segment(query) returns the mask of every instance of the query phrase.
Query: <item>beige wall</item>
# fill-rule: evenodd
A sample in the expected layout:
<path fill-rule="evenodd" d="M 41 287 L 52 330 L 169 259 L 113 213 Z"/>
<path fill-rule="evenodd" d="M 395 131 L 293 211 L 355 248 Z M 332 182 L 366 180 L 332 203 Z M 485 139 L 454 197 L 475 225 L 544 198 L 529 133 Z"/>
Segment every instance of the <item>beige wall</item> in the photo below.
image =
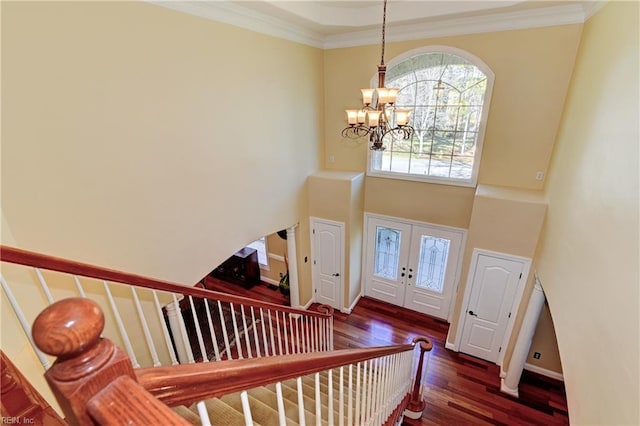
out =
<path fill-rule="evenodd" d="M 534 180 L 537 171 L 546 172 L 581 32 L 581 24 L 543 28 L 387 43 L 386 62 L 407 51 L 428 45 L 446 45 L 466 50 L 483 60 L 495 73 L 495 81 L 479 176 L 479 183 L 528 189 L 542 189 L 543 182 Z M 368 148 L 364 138 L 361 142 L 341 138 L 340 131 L 345 126 L 344 109 L 361 105 L 359 87 L 368 87 L 379 61 L 380 45 L 328 50 L 325 54 L 325 159 L 333 158 L 333 163 L 325 162 L 326 168 L 365 171 Z M 375 178 L 366 178 L 365 211 L 466 228 L 469 224 L 474 193 L 473 189 Z"/>
<path fill-rule="evenodd" d="M 344 236 L 345 246 L 343 288 L 343 308 L 348 308 L 361 291 L 361 266 L 364 192 L 364 174 L 355 172 L 323 171 L 309 177 L 308 183 L 309 191 L 309 215 L 315 217 L 339 222 L 344 224 Z"/>
<path fill-rule="evenodd" d="M 538 270 L 548 301 L 557 334 L 565 381 L 571 423 L 578 425 L 640 425 L 639 402 L 639 284 L 639 173 L 639 54 L 638 2 L 611 2 L 586 22 L 546 189 L 549 205 L 538 262 Z"/>
<path fill-rule="evenodd" d="M 477 189 L 465 248 L 456 302 L 454 306 L 454 312 L 447 340 L 452 344 L 455 340 L 463 299 L 466 288 L 473 251 L 477 248 L 523 257 L 529 259 L 533 258 L 544 219 L 546 210 L 546 204 L 540 191 L 524 190 L 517 190 L 508 188 L 480 185 Z M 527 305 L 527 301 L 533 285 L 533 275 L 531 274 L 526 285 L 524 296 L 517 316 L 514 330 L 518 330 Z M 507 364 L 518 333 L 513 333 L 510 342 L 506 349 L 505 364 Z"/>
<path fill-rule="evenodd" d="M 296 239 L 301 253 L 309 253 L 306 176 L 319 169 L 323 128 L 323 52 L 316 49 L 201 19 L 142 2 L 2 2 L 2 243 L 84 262 L 191 285 L 240 248 L 259 237 L 298 224 Z M 42 373 L 3 295 L 1 347 L 31 381 L 42 382 Z M 32 274 L 11 274 L 11 281 L 21 284 L 16 296 L 27 309 L 29 323 L 43 307 L 43 295 L 35 286 Z M 310 269 L 302 257 L 299 271 L 301 278 L 301 300 L 310 298 Z M 133 315 L 128 297 L 122 299 L 124 315 Z M 70 294 L 55 288 L 55 299 Z M 144 338 L 136 334 L 131 340 L 142 343 Z"/>
<path fill-rule="evenodd" d="M 562 366 L 557 344 L 557 340 L 548 303 L 545 303 L 540 315 L 539 321 L 532 340 L 530 350 L 526 362 L 531 365 L 562 375 Z M 539 359 L 534 358 L 535 351 L 541 354 Z"/>
<path fill-rule="evenodd" d="M 508 31 L 387 43 L 385 56 L 387 63 L 400 54 L 423 46 L 438 45 L 452 46 L 469 52 L 484 61 L 496 74 L 479 178 L 480 183 L 502 186 L 511 186 L 532 189 L 542 189 L 542 182 L 535 180 L 535 173 L 547 169 L 581 32 L 581 25 L 567 25 L 514 31 Z M 327 168 L 365 171 L 367 144 L 342 139 L 339 132 L 346 124 L 344 109 L 361 105 L 359 87 L 369 87 L 380 59 L 380 45 L 327 50 L 325 54 L 325 106 L 326 158 L 334 157 L 334 163 L 326 163 Z"/>
<path fill-rule="evenodd" d="M 305 179 L 320 165 L 323 113 L 323 53 L 316 49 L 172 11 L 142 2 L 2 3 L 3 53 L 3 82 L 2 199 L 4 212 L 19 247 L 187 284 L 195 283 L 240 247 L 276 230 L 307 222 Z M 300 228 L 300 245 L 308 250 L 308 232 Z"/>

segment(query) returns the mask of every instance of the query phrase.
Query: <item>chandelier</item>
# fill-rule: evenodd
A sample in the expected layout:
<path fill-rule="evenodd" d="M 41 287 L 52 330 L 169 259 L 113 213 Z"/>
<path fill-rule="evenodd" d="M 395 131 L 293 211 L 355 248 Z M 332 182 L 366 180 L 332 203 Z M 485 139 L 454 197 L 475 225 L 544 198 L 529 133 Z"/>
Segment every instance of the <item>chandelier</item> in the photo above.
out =
<path fill-rule="evenodd" d="M 378 84 L 376 89 L 361 89 L 363 105 L 361 109 L 346 109 L 348 126 L 342 130 L 342 136 L 354 139 L 363 137 L 368 135 L 371 144 L 370 149 L 376 151 L 384 151 L 383 139 L 388 135 L 396 139 L 410 139 L 415 129 L 408 124 L 411 110 L 396 108 L 395 104 L 399 88 L 385 88 L 385 80 L 386 66 L 384 62 L 386 13 L 387 0 L 384 0 L 383 10 L 381 56 L 381 61 L 378 67 Z"/>

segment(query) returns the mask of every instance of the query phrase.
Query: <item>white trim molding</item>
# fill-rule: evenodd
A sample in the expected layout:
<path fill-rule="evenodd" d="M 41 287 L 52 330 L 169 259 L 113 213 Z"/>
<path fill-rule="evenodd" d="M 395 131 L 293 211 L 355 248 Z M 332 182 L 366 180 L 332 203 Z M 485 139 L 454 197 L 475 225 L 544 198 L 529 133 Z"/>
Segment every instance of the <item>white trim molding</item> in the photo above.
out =
<path fill-rule="evenodd" d="M 380 40 L 380 33 L 378 27 L 335 34 L 330 34 L 330 25 L 308 23 L 302 19 L 296 19 L 294 13 L 291 20 L 277 17 L 268 13 L 268 9 L 252 8 L 239 2 L 227 1 L 174 1 L 146 0 L 147 3 L 252 31 L 314 47 L 328 49 L 378 44 Z M 523 10 L 453 18 L 439 17 L 426 18 L 417 23 L 389 22 L 387 28 L 387 42 L 414 40 L 428 38 L 514 30 L 560 25 L 583 23 L 607 2 L 602 0 L 569 2 L 565 4 L 545 7 L 535 7 Z"/>
<path fill-rule="evenodd" d="M 562 373 L 560 373 L 547 369 L 529 363 L 525 363 L 524 370 L 526 370 L 547 377 L 564 382 L 564 378 Z"/>
<path fill-rule="evenodd" d="M 347 314 L 351 314 L 353 310 L 362 296 L 362 292 L 360 292 L 355 298 L 353 302 L 348 308 L 344 308 L 344 307 L 340 309 L 340 312 Z"/>

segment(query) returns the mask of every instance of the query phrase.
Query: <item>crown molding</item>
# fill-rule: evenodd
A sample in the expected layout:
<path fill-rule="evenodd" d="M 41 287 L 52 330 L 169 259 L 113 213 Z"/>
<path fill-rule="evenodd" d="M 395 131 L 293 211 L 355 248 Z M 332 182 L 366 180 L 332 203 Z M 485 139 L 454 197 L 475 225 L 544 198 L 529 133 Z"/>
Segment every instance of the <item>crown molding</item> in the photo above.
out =
<path fill-rule="evenodd" d="M 595 0 L 585 5 L 585 21 L 592 17 L 594 15 L 607 4 L 608 4 L 609 0 Z"/>
<path fill-rule="evenodd" d="M 399 25 L 388 24 L 386 40 L 390 42 L 449 36 L 483 33 L 551 26 L 583 23 L 606 3 L 606 0 L 596 0 L 585 7 L 578 2 L 559 6 L 546 7 L 514 12 L 496 13 L 491 15 L 433 20 L 429 22 Z M 185 13 L 243 28 L 252 31 L 319 48 L 328 49 L 376 44 L 380 42 L 380 30 L 376 29 L 357 31 L 336 35 L 325 35 L 296 24 L 226 1 L 173 1 L 147 0 L 148 3 Z"/>
<path fill-rule="evenodd" d="M 259 33 L 319 48 L 323 47 L 325 37 L 321 34 L 303 27 L 238 5 L 230 2 L 222 1 L 177 1 L 145 0 L 148 3 L 211 20 L 235 26 Z"/>
<path fill-rule="evenodd" d="M 512 12 L 434 21 L 427 23 L 412 24 L 399 26 L 388 25 L 386 40 L 391 42 L 413 40 L 427 38 L 473 34 L 551 26 L 584 23 L 586 16 L 585 12 L 579 4 L 570 4 L 561 6 L 548 7 L 524 11 Z M 340 35 L 326 37 L 323 47 L 326 49 L 356 46 L 379 43 L 380 39 L 379 30 L 369 30 Z"/>

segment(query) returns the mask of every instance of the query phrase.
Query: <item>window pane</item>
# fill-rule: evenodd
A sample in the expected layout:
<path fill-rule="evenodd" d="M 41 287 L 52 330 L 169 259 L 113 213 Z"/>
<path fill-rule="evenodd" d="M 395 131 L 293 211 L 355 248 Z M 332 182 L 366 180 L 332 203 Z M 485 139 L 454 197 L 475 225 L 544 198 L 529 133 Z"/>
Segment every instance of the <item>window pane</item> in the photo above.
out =
<path fill-rule="evenodd" d="M 400 243 L 400 231 L 394 229 L 376 226 L 376 236 L 374 270 L 374 275 L 391 280 L 396 280 L 398 270 Z"/>
<path fill-rule="evenodd" d="M 251 243 L 247 247 L 253 248 L 257 250 L 259 264 L 263 266 L 268 266 L 266 246 L 266 242 L 265 237 L 263 237 Z"/>
<path fill-rule="evenodd" d="M 421 239 L 419 261 L 416 283 L 417 287 L 436 292 L 442 294 L 444 287 L 444 280 L 450 240 L 423 235 Z"/>
<path fill-rule="evenodd" d="M 396 87 L 400 89 L 396 104 L 397 108 L 407 108 L 412 110 L 410 124 L 414 129 L 414 133 L 410 140 L 394 140 L 388 137 L 385 141 L 386 151 L 380 155 L 372 154 L 370 170 L 429 177 L 429 176 L 455 179 L 471 180 L 476 153 L 484 99 L 487 86 L 487 78 L 479 68 L 469 61 L 459 56 L 443 52 L 431 52 L 414 56 L 389 69 L 386 76 L 387 87 Z"/>

